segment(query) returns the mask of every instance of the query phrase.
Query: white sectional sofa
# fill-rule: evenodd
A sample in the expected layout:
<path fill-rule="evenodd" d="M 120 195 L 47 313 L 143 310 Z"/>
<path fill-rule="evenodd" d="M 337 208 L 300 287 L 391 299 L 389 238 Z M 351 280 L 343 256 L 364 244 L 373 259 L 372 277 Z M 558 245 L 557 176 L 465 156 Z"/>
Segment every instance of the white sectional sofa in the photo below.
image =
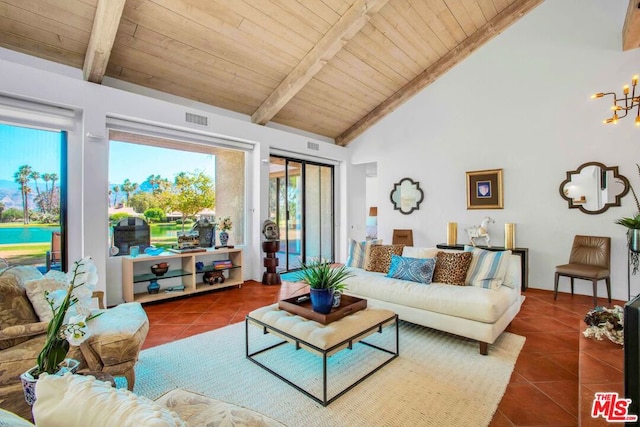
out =
<path fill-rule="evenodd" d="M 497 290 L 471 286 L 460 286 L 438 283 L 426 284 L 387 277 L 385 273 L 368 271 L 364 269 L 351 267 L 350 271 L 354 276 L 344 281 L 348 286 L 345 294 L 367 299 L 368 306 L 389 309 L 397 313 L 402 320 L 476 340 L 480 343 L 480 353 L 484 355 L 488 354 L 488 345 L 493 343 L 514 318 L 519 311 L 524 298 L 521 294 L 521 267 L 519 256 L 511 254 L 509 260 L 504 282 Z M 432 257 L 440 251 L 455 252 L 433 248 L 424 248 L 404 247 L 402 257 L 423 258 Z"/>

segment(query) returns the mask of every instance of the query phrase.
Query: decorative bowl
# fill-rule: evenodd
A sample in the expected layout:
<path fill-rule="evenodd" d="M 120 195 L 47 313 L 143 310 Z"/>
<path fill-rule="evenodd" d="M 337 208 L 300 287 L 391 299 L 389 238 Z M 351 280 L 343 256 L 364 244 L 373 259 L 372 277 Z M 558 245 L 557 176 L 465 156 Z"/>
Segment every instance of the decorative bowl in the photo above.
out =
<path fill-rule="evenodd" d="M 162 248 L 158 248 L 151 246 L 149 247 L 148 247 L 143 251 L 147 254 L 152 256 L 156 256 L 159 255 L 164 252 L 164 249 Z"/>
<path fill-rule="evenodd" d="M 154 265 L 150 267 L 153 274 L 155 274 L 157 276 L 162 276 L 167 272 L 169 267 L 165 264 L 166 265 L 162 266 L 158 264 L 154 264 Z"/>

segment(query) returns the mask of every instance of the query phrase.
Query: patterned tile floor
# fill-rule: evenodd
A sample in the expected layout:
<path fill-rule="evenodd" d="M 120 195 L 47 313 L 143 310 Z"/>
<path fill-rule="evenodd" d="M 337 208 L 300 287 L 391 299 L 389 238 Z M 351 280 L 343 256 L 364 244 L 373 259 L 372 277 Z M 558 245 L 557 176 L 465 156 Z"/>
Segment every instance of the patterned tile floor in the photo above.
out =
<path fill-rule="evenodd" d="M 516 363 L 513 375 L 492 422 L 491 427 L 514 426 L 578 426 L 578 386 L 580 321 L 592 306 L 592 297 L 560 293 L 557 301 L 553 301 L 553 291 L 530 289 L 524 293 L 526 299 L 520 312 L 507 330 L 527 338 L 525 345 Z M 239 322 L 252 310 L 290 296 L 293 292 L 303 293 L 299 283 L 283 282 L 282 286 L 266 286 L 254 281 L 248 281 L 241 287 L 211 292 L 187 298 L 175 299 L 144 306 L 150 321 L 150 330 L 143 348 L 147 348 Z M 609 305 L 604 298 L 599 303 Z M 613 301 L 622 306 L 622 301 Z"/>

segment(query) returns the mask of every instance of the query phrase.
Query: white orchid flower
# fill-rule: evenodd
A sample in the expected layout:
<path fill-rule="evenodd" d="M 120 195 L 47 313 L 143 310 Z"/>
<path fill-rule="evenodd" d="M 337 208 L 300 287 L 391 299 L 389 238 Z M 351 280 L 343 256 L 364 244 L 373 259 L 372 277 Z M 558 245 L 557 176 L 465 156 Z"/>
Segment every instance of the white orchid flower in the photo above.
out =
<path fill-rule="evenodd" d="M 46 296 L 47 300 L 52 304 L 54 312 L 60 307 L 67 294 L 67 290 L 65 289 L 58 289 L 47 293 Z"/>
<path fill-rule="evenodd" d="M 69 322 L 65 325 L 64 334 L 67 340 L 71 345 L 78 346 L 87 339 L 90 335 L 85 315 L 77 315 L 69 318 Z"/>
<path fill-rule="evenodd" d="M 72 296 L 74 299 L 74 306 L 77 313 L 89 316 L 91 315 L 91 311 L 92 299 L 93 292 L 89 289 L 84 287 L 80 287 L 73 290 Z"/>

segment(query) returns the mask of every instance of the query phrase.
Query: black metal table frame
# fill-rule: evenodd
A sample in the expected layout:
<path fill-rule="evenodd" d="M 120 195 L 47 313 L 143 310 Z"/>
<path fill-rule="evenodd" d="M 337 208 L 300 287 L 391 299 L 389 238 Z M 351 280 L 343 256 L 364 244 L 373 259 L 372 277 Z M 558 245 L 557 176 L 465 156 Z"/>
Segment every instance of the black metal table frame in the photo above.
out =
<path fill-rule="evenodd" d="M 359 384 L 386 365 L 399 356 L 399 333 L 398 314 L 394 315 L 327 349 L 323 349 L 256 319 L 246 316 L 245 323 L 245 341 L 246 357 L 253 362 L 323 406 L 327 406 L 335 400 Z M 321 399 L 276 372 L 252 357 L 274 348 L 290 342 L 287 339 L 252 353 L 249 352 L 249 323 L 250 321 L 262 327 L 263 334 L 267 334 L 271 330 L 288 338 L 295 342 L 296 350 L 300 349 L 302 344 L 322 354 L 323 376 L 323 398 Z M 376 329 L 378 333 L 382 333 L 383 327 L 394 320 L 395 328 L 395 352 L 361 340 L 355 341 L 392 355 L 392 357 L 388 359 L 331 398 L 327 400 L 327 364 L 328 354 L 338 348 L 347 344 L 346 349 L 352 350 L 354 341 L 363 336 Z"/>

